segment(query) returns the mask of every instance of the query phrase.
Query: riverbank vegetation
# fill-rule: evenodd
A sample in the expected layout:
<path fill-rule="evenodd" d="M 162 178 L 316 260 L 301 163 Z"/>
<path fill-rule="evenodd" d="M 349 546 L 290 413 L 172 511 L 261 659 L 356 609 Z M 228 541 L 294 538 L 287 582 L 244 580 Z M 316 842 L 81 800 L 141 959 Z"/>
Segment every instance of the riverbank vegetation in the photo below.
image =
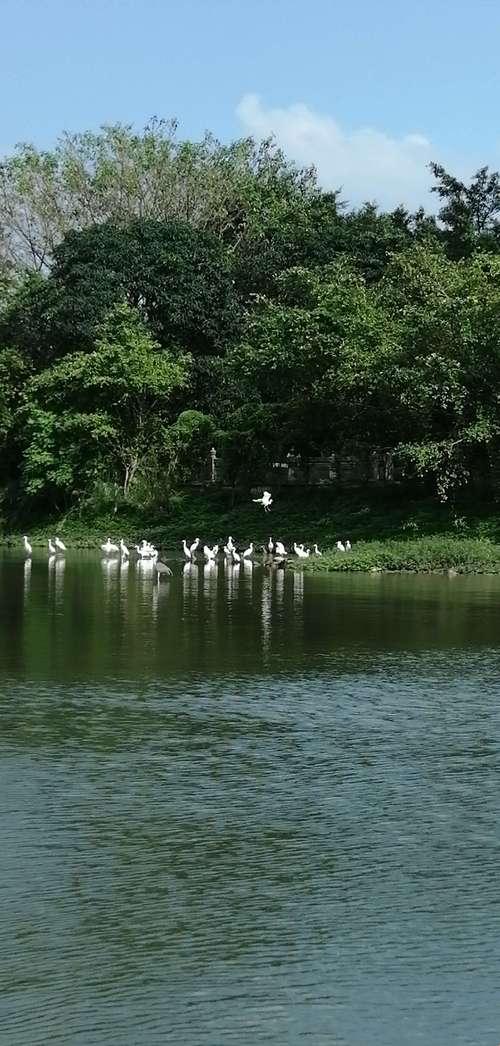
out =
<path fill-rule="evenodd" d="M 353 209 L 340 193 L 322 191 L 312 170 L 297 169 L 271 141 L 242 140 L 224 146 L 208 135 L 199 143 L 181 141 L 175 125 L 159 121 L 138 132 L 119 125 L 96 133 L 65 135 L 51 152 L 24 145 L 0 164 L 0 510 L 5 530 L 40 528 L 55 518 L 82 534 L 108 520 L 140 526 L 147 520 L 167 538 L 218 520 L 217 532 L 237 529 L 254 536 L 244 509 L 227 508 L 227 498 L 245 501 L 250 488 L 264 483 L 271 467 L 292 452 L 304 461 L 354 446 L 390 450 L 405 485 L 407 504 L 426 495 L 449 506 L 470 489 L 495 497 L 500 443 L 500 176 L 483 168 L 466 185 L 434 163 L 432 175 L 440 213 L 381 212 L 373 203 Z M 272 527 L 293 538 L 305 503 L 287 496 L 286 519 L 277 505 Z M 340 536 L 312 510 L 322 500 L 314 494 L 301 529 L 320 542 Z M 197 496 L 185 492 L 210 480 L 210 447 L 218 449 L 217 483 L 234 493 Z M 357 538 L 348 516 L 341 530 Z M 260 536 L 270 522 L 259 519 Z M 224 507 L 213 512 L 216 497 Z"/>
<path fill-rule="evenodd" d="M 115 512 L 107 513 L 90 507 L 87 514 L 75 511 L 34 522 L 29 532 L 32 544 L 46 549 L 48 536 L 62 533 L 69 548 L 82 547 L 98 548 L 109 533 L 117 541 L 121 535 L 132 546 L 145 536 L 168 555 L 181 553 L 181 541 L 185 536 L 190 542 L 199 536 L 203 543 L 222 545 L 231 533 L 238 547 L 244 548 L 253 540 L 258 559 L 270 536 L 283 541 L 289 550 L 296 541 L 312 548 L 316 541 L 324 555 L 303 560 L 289 557 L 290 565 L 308 571 L 362 571 L 399 570 L 477 572 L 500 572 L 500 505 L 463 497 L 452 505 L 440 502 L 433 497 L 415 498 L 410 490 L 382 489 L 367 491 L 318 490 L 309 491 L 283 490 L 268 515 L 249 502 L 246 496 L 215 490 L 182 493 L 171 497 L 168 504 L 155 512 L 123 502 Z M 342 553 L 335 551 L 336 542 L 351 540 L 352 552 Z M 5 542 L 22 547 L 21 533 L 17 532 L 4 537 Z"/>

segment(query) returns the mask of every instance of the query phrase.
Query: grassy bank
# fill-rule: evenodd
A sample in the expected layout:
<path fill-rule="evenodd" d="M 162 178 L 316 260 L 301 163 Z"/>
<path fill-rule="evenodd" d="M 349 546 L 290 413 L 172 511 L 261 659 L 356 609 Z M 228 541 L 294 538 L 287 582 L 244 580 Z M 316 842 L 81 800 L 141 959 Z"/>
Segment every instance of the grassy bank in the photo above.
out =
<path fill-rule="evenodd" d="M 270 514 L 265 514 L 260 506 L 252 504 L 250 495 L 208 490 L 175 495 L 165 507 L 153 511 L 125 506 L 117 510 L 88 515 L 72 513 L 47 519 L 25 519 L 14 528 L 6 527 L 2 539 L 5 544 L 19 544 L 23 533 L 28 533 L 34 545 L 44 545 L 49 535 L 59 534 L 70 547 L 94 547 L 108 536 L 134 543 L 145 536 L 167 551 L 179 545 L 184 536 L 190 541 L 197 537 L 208 543 L 225 540 L 230 533 L 237 544 L 243 545 L 253 540 L 257 546 L 267 541 L 270 534 L 289 545 L 295 540 L 311 546 L 316 541 L 323 550 L 334 549 L 337 540 L 350 538 L 354 550 L 345 557 L 331 550 L 321 558 L 305 561 L 305 570 L 456 570 L 460 572 L 500 572 L 500 505 L 493 502 L 463 501 L 452 506 L 442 505 L 432 499 L 416 498 L 403 491 L 275 491 L 275 503 Z"/>
<path fill-rule="evenodd" d="M 300 562 L 306 572 L 368 572 L 391 571 L 423 572 L 490 573 L 500 573 L 500 544 L 496 544 L 487 538 L 459 538 L 445 533 L 427 537 L 398 540 L 389 538 L 384 541 L 360 541 L 350 553 L 340 553 L 335 550 L 326 551 L 322 557 L 316 557 Z"/>

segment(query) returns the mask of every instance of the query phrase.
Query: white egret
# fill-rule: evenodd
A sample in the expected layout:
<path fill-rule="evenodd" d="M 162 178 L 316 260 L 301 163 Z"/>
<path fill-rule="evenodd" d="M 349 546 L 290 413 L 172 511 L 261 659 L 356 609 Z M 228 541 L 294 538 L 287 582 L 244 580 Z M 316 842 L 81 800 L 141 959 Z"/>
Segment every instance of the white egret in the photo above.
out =
<path fill-rule="evenodd" d="M 351 551 L 352 547 L 351 543 L 349 539 L 347 539 L 345 543 L 345 550 L 347 551 Z"/>
<path fill-rule="evenodd" d="M 124 544 L 123 538 L 120 538 L 120 551 L 123 557 L 128 557 L 129 555 L 129 551 L 128 547 Z"/>
<path fill-rule="evenodd" d="M 112 543 L 110 538 L 108 537 L 106 542 L 100 546 L 102 550 L 106 555 L 108 555 L 119 551 L 119 547 L 115 544 Z"/>
<path fill-rule="evenodd" d="M 24 548 L 27 555 L 30 556 L 32 555 L 32 546 L 29 541 L 27 536 L 23 537 Z"/>
<path fill-rule="evenodd" d="M 59 537 L 56 537 L 54 543 L 57 550 L 61 552 L 65 552 L 66 551 L 66 547 L 65 545 Z"/>
<path fill-rule="evenodd" d="M 233 541 L 232 536 L 229 536 L 227 542 L 227 548 L 228 548 L 231 553 L 235 547 Z"/>
<path fill-rule="evenodd" d="M 205 556 L 208 561 L 214 561 L 218 553 L 219 549 L 217 543 L 211 548 L 205 544 L 203 551 Z"/>
<path fill-rule="evenodd" d="M 232 553 L 232 557 L 235 564 L 239 564 L 241 561 L 241 557 L 236 550 L 236 549 L 233 548 Z"/>
<path fill-rule="evenodd" d="M 298 545 L 294 541 L 293 548 L 296 555 L 300 558 L 307 558 L 310 554 L 310 550 L 304 550 L 304 544 Z"/>
<path fill-rule="evenodd" d="M 272 555 L 274 551 L 274 547 L 275 547 L 271 536 L 269 539 L 267 547 L 267 551 Z"/>
<path fill-rule="evenodd" d="M 194 556 L 198 548 L 200 542 L 200 538 L 196 538 L 194 542 L 191 544 L 190 549 L 190 556 Z"/>
<path fill-rule="evenodd" d="M 268 491 L 264 491 L 262 497 L 251 500 L 255 503 L 261 504 L 264 508 L 266 512 L 270 510 L 270 507 L 273 502 L 272 494 Z"/>
<path fill-rule="evenodd" d="M 148 558 L 152 555 L 153 546 L 143 538 L 140 546 L 136 546 L 136 550 L 141 558 Z"/>
<path fill-rule="evenodd" d="M 55 555 L 56 551 L 55 545 L 53 543 L 50 537 L 48 540 L 48 545 L 49 555 Z"/>
<path fill-rule="evenodd" d="M 225 545 L 223 549 L 226 558 L 231 558 L 232 554 L 232 549 L 227 545 Z"/>
<path fill-rule="evenodd" d="M 254 549 L 253 544 L 253 542 L 250 542 L 250 545 L 244 550 L 243 554 L 243 558 L 245 559 L 250 558 L 253 554 Z"/>
<path fill-rule="evenodd" d="M 281 541 L 277 541 L 276 544 L 276 555 L 282 557 L 286 556 L 287 555 L 287 551 L 284 545 Z"/>
<path fill-rule="evenodd" d="M 337 551 L 344 552 L 346 551 L 346 549 L 343 543 L 339 540 L 338 540 L 336 544 Z"/>
<path fill-rule="evenodd" d="M 314 553 L 314 554 L 318 556 L 322 556 L 323 554 L 319 549 L 317 544 L 315 543 L 313 547 Z"/>
<path fill-rule="evenodd" d="M 185 538 L 184 538 L 182 542 L 184 554 L 186 558 L 186 559 L 190 560 L 191 558 L 191 554 Z"/>

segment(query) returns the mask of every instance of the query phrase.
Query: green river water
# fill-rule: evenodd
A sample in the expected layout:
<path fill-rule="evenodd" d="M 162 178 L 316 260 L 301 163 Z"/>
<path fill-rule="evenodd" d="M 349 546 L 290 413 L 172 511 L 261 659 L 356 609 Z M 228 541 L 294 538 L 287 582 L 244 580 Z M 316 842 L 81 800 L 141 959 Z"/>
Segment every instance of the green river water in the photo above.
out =
<path fill-rule="evenodd" d="M 0 1040 L 8 1046 L 133 1046 L 172 1043 L 181 1046 L 337 1046 L 498 1046 L 500 1035 L 500 581 L 499 577 L 311 576 L 262 569 L 175 568 L 172 581 L 156 585 L 149 567 L 102 561 L 98 553 L 70 553 L 63 559 L 3 550 L 0 560 Z"/>

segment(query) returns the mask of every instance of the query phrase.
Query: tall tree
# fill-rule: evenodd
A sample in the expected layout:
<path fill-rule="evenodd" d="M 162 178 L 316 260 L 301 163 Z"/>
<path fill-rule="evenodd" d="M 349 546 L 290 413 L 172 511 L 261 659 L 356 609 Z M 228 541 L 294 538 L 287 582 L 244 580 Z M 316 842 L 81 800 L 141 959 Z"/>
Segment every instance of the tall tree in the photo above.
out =
<path fill-rule="evenodd" d="M 208 133 L 199 143 L 179 139 L 176 121 L 152 120 L 138 133 L 129 125 L 104 126 L 96 133 L 63 134 L 51 151 L 39 151 L 31 144 L 22 144 L 0 164 L 0 254 L 16 265 L 42 271 L 49 267 L 57 245 L 72 230 L 81 230 L 100 223 L 126 224 L 137 219 L 186 222 L 198 229 L 210 231 L 223 242 L 234 247 L 248 239 L 252 243 L 272 219 L 276 201 L 294 206 L 298 199 L 306 201 L 318 192 L 313 169 L 299 170 L 287 160 L 271 138 L 259 143 L 248 137 L 224 146 Z"/>
<path fill-rule="evenodd" d="M 438 216 L 444 227 L 444 239 L 450 256 L 457 258 L 467 257 L 477 248 L 498 252 L 500 248 L 500 173 L 491 172 L 487 166 L 480 168 L 476 173 L 468 185 L 446 171 L 444 167 L 436 163 L 431 163 L 430 168 L 438 183 L 431 190 L 440 197 L 442 204 Z"/>
<path fill-rule="evenodd" d="M 53 267 L 48 279 L 33 273 L 11 302 L 0 323 L 3 341 L 20 346 L 29 356 L 48 361 L 75 349 L 91 348 L 97 332 L 107 312 L 120 301 L 126 301 L 140 311 L 153 336 L 166 346 L 176 344 L 197 354 L 221 352 L 239 330 L 240 308 L 227 255 L 221 244 L 211 233 L 193 228 L 186 223 L 137 220 L 125 227 L 105 224 L 69 234 L 55 250 Z"/>
<path fill-rule="evenodd" d="M 110 478 L 120 483 L 126 495 L 148 460 L 161 448 L 164 431 L 175 415 L 175 397 L 186 384 L 188 361 L 171 356 L 154 343 L 137 314 L 127 306 L 117 306 L 107 317 L 94 349 L 87 353 L 72 353 L 28 381 L 22 413 L 25 423 L 24 486 L 28 494 L 65 498 L 86 492 L 98 478 Z"/>

